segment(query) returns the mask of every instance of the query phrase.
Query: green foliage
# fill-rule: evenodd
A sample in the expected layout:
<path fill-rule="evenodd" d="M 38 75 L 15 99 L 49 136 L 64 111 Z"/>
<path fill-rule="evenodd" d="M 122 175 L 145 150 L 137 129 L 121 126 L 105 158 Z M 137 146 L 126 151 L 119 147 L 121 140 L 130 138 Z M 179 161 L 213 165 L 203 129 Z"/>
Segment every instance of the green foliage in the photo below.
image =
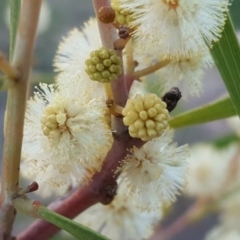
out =
<path fill-rule="evenodd" d="M 185 127 L 191 125 L 200 124 L 225 118 L 230 117 L 236 115 L 236 112 L 233 105 L 231 100 L 228 96 L 224 98 L 216 101 L 202 106 L 186 112 L 178 115 L 169 120 L 169 123 L 171 127 L 176 128 Z"/>
<path fill-rule="evenodd" d="M 240 50 L 238 42 L 231 20 L 229 16 L 228 16 L 222 36 L 219 42 L 216 43 L 211 50 L 211 54 L 218 69 L 227 88 L 234 107 L 238 115 L 240 115 L 240 90 L 239 92 L 240 86 Z"/>
<path fill-rule="evenodd" d="M 231 20 L 229 16 L 228 16 L 221 40 L 215 44 L 211 50 L 212 55 L 216 65 L 228 90 L 230 97 L 225 98 L 205 105 L 189 111 L 172 118 L 169 122 L 170 125 L 175 128 L 204 123 L 233 116 L 237 114 L 240 115 L 240 74 L 240 50 L 238 42 Z"/>
<path fill-rule="evenodd" d="M 84 226 L 54 212 L 53 212 L 48 209 L 44 207 L 40 207 L 40 209 L 39 209 L 42 219 L 43 219 L 49 222 L 66 231 L 75 237 L 80 240 L 110 240 L 110 239 L 94 231 L 89 228 Z"/>
<path fill-rule="evenodd" d="M 214 142 L 213 140 L 213 144 L 216 148 L 221 149 L 227 147 L 233 143 L 238 143 L 239 141 L 239 137 L 235 134 L 230 134 L 228 135 L 227 135 L 221 138 L 217 139 Z"/>

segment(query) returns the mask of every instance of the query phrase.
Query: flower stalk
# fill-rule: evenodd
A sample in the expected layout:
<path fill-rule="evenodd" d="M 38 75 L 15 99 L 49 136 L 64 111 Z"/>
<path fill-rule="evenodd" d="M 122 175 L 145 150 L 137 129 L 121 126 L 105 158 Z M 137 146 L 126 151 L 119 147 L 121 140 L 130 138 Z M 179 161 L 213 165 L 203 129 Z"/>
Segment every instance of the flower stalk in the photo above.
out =
<path fill-rule="evenodd" d="M 131 38 L 126 45 L 126 63 L 127 61 L 126 68 L 126 74 L 133 74 L 134 72 L 135 66 L 136 64 L 134 60 L 133 51 L 133 47 L 132 38 Z"/>
<path fill-rule="evenodd" d="M 55 212 L 72 219 L 91 206 L 99 202 L 103 204 L 109 204 L 113 200 L 116 193 L 117 187 L 116 178 L 117 180 L 118 175 L 113 173 L 115 169 L 119 166 L 121 160 L 129 153 L 127 149 L 130 149 L 134 146 L 141 147 L 143 143 L 140 139 L 131 139 L 126 131 L 125 133 L 120 135 L 121 136 L 114 135 L 115 137 L 112 148 L 109 152 L 102 167 L 102 171 L 97 173 L 93 176 L 92 180 L 89 184 L 77 189 L 71 194 L 65 198 L 59 199 L 49 205 L 48 208 Z M 18 236 L 17 240 L 31 239 L 40 240 L 47 239 L 57 233 L 60 230 L 55 226 L 42 220 L 36 220 Z"/>
<path fill-rule="evenodd" d="M 168 60 L 162 60 L 164 61 L 157 62 L 157 63 L 146 68 L 135 72 L 133 75 L 135 79 L 139 79 L 139 78 L 150 74 L 153 73 L 158 70 L 164 67 L 170 63 L 172 61 Z"/>
<path fill-rule="evenodd" d="M 121 73 L 116 80 L 115 80 L 111 83 L 113 95 L 113 99 L 116 104 L 123 107 L 123 105 L 124 107 L 128 97 L 128 92 L 126 86 L 126 84 L 123 73 L 123 69 L 122 69 Z M 101 39 L 103 47 L 110 49 L 114 48 L 114 43 L 118 38 L 117 32 L 115 28 L 110 24 L 106 24 L 102 23 L 98 18 L 98 25 Z M 117 118 L 113 118 L 112 121 L 112 129 L 118 133 L 121 134 L 121 133 L 126 131 L 126 127 L 122 124 L 122 119 Z M 93 5 L 96 16 L 98 15 L 99 10 L 102 6 L 109 7 L 110 7 L 110 1 L 108 0 L 93 0 Z M 122 58 L 122 51 L 121 50 L 117 51 L 116 50 L 117 55 Z"/>

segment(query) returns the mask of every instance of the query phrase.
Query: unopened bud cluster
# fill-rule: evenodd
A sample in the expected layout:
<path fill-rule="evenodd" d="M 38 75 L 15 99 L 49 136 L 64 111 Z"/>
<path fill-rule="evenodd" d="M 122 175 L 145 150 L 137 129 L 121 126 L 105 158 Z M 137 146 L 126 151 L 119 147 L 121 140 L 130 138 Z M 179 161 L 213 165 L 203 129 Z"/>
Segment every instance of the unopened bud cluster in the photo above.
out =
<path fill-rule="evenodd" d="M 143 95 L 138 94 L 133 98 L 128 100 L 126 105 L 122 112 L 123 116 L 124 116 L 123 121 L 124 125 L 129 126 L 129 133 L 131 137 L 140 138 L 144 141 L 147 141 L 151 139 L 161 135 L 163 131 L 168 125 L 169 113 L 166 107 L 166 103 L 161 100 L 157 95 L 153 94 L 149 94 Z"/>
<path fill-rule="evenodd" d="M 108 83 L 116 79 L 121 72 L 121 68 L 122 62 L 120 58 L 118 57 L 113 49 L 107 49 L 103 47 L 98 50 L 92 51 L 90 54 L 90 58 L 85 61 L 87 67 L 85 70 L 86 72 L 92 80 L 104 83 Z"/>
<path fill-rule="evenodd" d="M 61 133 L 67 130 L 66 122 L 67 120 L 67 116 L 63 108 L 61 107 L 57 104 L 51 104 L 53 105 L 48 105 L 44 110 L 41 118 L 41 122 L 42 130 L 45 136 L 47 136 L 49 139 L 54 140 L 59 139 L 61 135 Z"/>
<path fill-rule="evenodd" d="M 129 24 L 132 20 L 131 12 L 127 10 L 123 9 L 119 7 L 120 3 L 119 5 L 119 0 L 111 0 L 111 5 L 114 10 L 115 10 L 116 18 L 114 19 L 118 20 L 116 21 L 122 25 L 130 26 L 129 25 Z"/>

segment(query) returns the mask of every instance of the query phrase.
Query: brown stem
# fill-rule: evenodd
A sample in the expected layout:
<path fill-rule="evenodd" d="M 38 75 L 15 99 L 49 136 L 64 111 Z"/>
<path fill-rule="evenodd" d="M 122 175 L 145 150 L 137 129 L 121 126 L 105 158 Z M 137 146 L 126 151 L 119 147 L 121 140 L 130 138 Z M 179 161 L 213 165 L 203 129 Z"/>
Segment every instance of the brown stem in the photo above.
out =
<path fill-rule="evenodd" d="M 99 30 L 100 36 L 102 43 L 103 46 L 110 49 L 113 49 L 113 44 L 118 38 L 118 36 L 116 30 L 111 24 L 107 24 L 103 23 L 97 18 Z M 96 16 L 98 16 L 98 12 L 101 7 L 111 7 L 110 1 L 108 0 L 92 0 L 94 9 Z"/>
<path fill-rule="evenodd" d="M 110 83 L 104 83 L 105 92 L 107 99 L 107 101 L 113 101 L 113 94 L 112 90 L 111 85 Z"/>
<path fill-rule="evenodd" d="M 128 91 L 130 91 L 130 89 L 135 79 L 133 75 L 131 74 L 129 75 L 125 75 L 126 85 Z M 135 80 L 140 81 L 138 79 Z"/>
<path fill-rule="evenodd" d="M 128 42 L 131 38 L 132 37 L 129 37 L 125 38 L 121 38 L 117 39 L 114 43 L 114 48 L 115 50 L 119 50 L 122 51 L 124 49 Z"/>
<path fill-rule="evenodd" d="M 135 67 L 135 65 L 133 53 L 133 45 L 132 41 L 133 43 L 132 37 L 128 42 L 125 48 L 126 48 L 126 74 L 129 75 L 133 74 Z"/>
<path fill-rule="evenodd" d="M 122 74 L 118 76 L 118 78 L 111 83 L 112 87 L 114 102 L 118 105 L 123 107 L 126 103 L 128 97 L 128 93 L 125 82 L 123 72 L 123 68 L 122 70 Z M 117 32 L 115 28 L 110 24 L 105 24 L 98 20 L 98 24 L 102 45 L 107 48 L 112 49 L 114 48 L 114 43 L 118 38 Z M 114 117 L 112 119 L 112 130 L 117 133 L 120 134 L 126 131 L 126 127 L 124 126 L 122 122 L 122 118 L 118 118 Z M 104 6 L 106 7 L 110 7 L 110 1 L 108 0 L 92 0 L 94 9 L 96 15 L 97 17 L 98 11 L 99 9 Z M 115 52 L 119 55 L 118 56 L 122 58 L 122 51 L 120 50 Z"/>
<path fill-rule="evenodd" d="M 10 239 L 11 230 L 15 217 L 15 210 L 11 204 L 11 198 L 19 190 L 19 171 L 21 152 L 21 146 L 22 142 L 24 118 L 26 99 L 28 88 L 28 78 L 32 60 L 32 54 L 35 40 L 35 36 L 41 4 L 41 0 L 22 0 L 22 7 L 20 16 L 19 27 L 16 40 L 15 50 L 12 63 L 13 68 L 15 68 L 19 71 L 20 75 L 17 83 L 11 88 L 8 91 L 7 103 L 5 120 L 5 138 L 3 154 L 3 161 L 0 202 L 0 237 L 4 236 L 4 239 Z"/>
<path fill-rule="evenodd" d="M 98 20 L 98 24 L 102 45 L 107 48 L 112 49 L 114 48 L 114 42 L 118 39 L 118 35 L 116 29 L 110 24 L 105 24 Z M 113 81 L 112 86 L 113 94 L 115 103 L 121 106 L 124 106 L 127 98 L 128 94 L 126 90 L 124 82 L 123 72 L 122 70 L 122 74 L 117 79 Z M 93 4 L 96 15 L 97 15 L 98 11 L 101 7 L 106 6 L 106 7 L 111 6 L 109 0 L 93 0 Z M 119 55 L 118 56 L 122 58 L 122 51 L 117 51 L 115 52 Z"/>
<path fill-rule="evenodd" d="M 139 79 L 139 78 L 150 74 L 153 73 L 158 70 L 164 67 L 170 63 L 170 60 L 162 60 L 164 61 L 158 62 L 157 63 L 146 68 L 135 72 L 133 75 L 135 79 Z"/>
<path fill-rule="evenodd" d="M 112 148 L 109 152 L 103 165 L 101 172 L 95 174 L 91 182 L 87 185 L 79 189 L 78 189 L 65 199 L 58 200 L 50 204 L 49 208 L 54 211 L 60 214 L 69 218 L 74 218 L 80 213 L 94 204 L 100 202 L 103 204 L 109 204 L 113 199 L 116 193 L 117 184 L 116 181 L 117 176 L 112 171 L 119 166 L 119 162 L 129 153 L 126 149 L 130 149 L 134 146 L 140 147 L 143 143 L 140 139 L 133 139 L 127 134 L 129 133 L 125 133 L 120 136 L 115 135 L 114 142 Z M 17 240 L 21 240 L 30 239 L 38 240 L 47 239 L 59 231 L 59 229 L 53 225 L 47 222 L 41 220 L 37 220 L 27 228 L 24 232 L 17 236 Z"/>
<path fill-rule="evenodd" d="M 92 196 L 92 192 L 88 191 L 84 186 L 84 188 L 76 190 L 71 196 L 65 199 L 61 199 L 57 200 L 48 206 L 48 208 L 54 211 L 71 219 L 75 217 L 81 212 L 88 208 L 96 203 L 97 203 L 97 199 Z M 17 236 L 17 240 L 21 240 L 32 239 L 37 240 L 48 239 L 60 230 L 59 228 L 52 224 L 48 222 L 39 219 L 35 221 L 19 235 Z"/>

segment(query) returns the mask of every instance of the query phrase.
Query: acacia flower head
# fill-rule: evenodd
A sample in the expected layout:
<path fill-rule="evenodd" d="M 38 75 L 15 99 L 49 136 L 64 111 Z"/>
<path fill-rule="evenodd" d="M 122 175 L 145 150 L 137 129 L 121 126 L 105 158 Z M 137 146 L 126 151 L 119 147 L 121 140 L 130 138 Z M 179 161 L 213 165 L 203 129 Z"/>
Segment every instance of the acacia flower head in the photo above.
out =
<path fill-rule="evenodd" d="M 116 79 L 121 72 L 121 67 L 122 63 L 120 57 L 119 58 L 113 49 L 107 49 L 103 47 L 99 49 L 91 52 L 90 54 L 90 58 L 89 58 L 85 61 L 86 67 L 85 72 L 86 70 L 86 72 L 90 78 L 92 80 L 104 83 L 108 83 Z"/>
<path fill-rule="evenodd" d="M 131 9 L 133 18 L 132 25 L 137 28 L 135 35 L 138 40 L 142 48 L 153 48 L 157 51 L 160 50 L 162 58 L 176 59 L 187 58 L 200 53 L 205 47 L 206 43 L 211 46 L 212 42 L 216 41 L 220 38 L 226 18 L 226 14 L 228 10 L 229 0 L 161 0 L 157 1 L 153 0 L 122 0 L 120 6 L 125 9 L 130 11 Z"/>
<path fill-rule="evenodd" d="M 89 94 L 91 94 L 93 98 L 99 96 L 105 96 L 104 88 L 101 83 L 91 81 L 88 75 L 85 71 L 86 66 L 85 62 L 89 57 L 91 52 L 102 47 L 96 19 L 91 18 L 88 22 L 87 21 L 81 30 L 76 29 L 76 28 L 69 32 L 67 37 L 63 38 L 63 41 L 59 45 L 54 61 L 54 66 L 56 71 L 60 73 L 56 80 L 57 85 L 63 89 L 69 89 L 70 86 L 72 90 L 72 94 L 79 96 L 82 88 L 88 89 Z"/>
<path fill-rule="evenodd" d="M 185 89 L 194 96 L 198 96 L 202 91 L 202 83 L 201 81 L 204 74 L 204 70 L 209 68 L 213 65 L 213 61 L 210 54 L 208 50 L 206 50 L 192 58 L 176 60 L 172 60 L 168 65 L 156 72 L 160 80 L 156 82 L 156 85 L 161 85 L 165 90 L 170 88 L 173 86 L 179 86 L 180 83 L 184 82 L 183 87 Z"/>
<path fill-rule="evenodd" d="M 77 221 L 105 235 L 111 239 L 118 240 L 129 240 L 140 239 L 138 240 L 148 239 L 153 232 L 155 226 L 162 217 L 162 213 L 160 208 L 150 212 L 144 212 L 140 211 L 133 202 L 130 196 L 126 192 L 126 187 L 120 184 L 117 195 L 112 202 L 108 205 L 103 205 L 99 203 L 91 207 L 82 213 L 76 220 Z"/>
<path fill-rule="evenodd" d="M 191 147 L 191 156 L 188 160 L 189 168 L 189 172 L 187 176 L 187 183 L 185 191 L 188 195 L 196 197 L 205 196 L 215 196 L 222 192 L 226 188 L 223 188 L 224 184 L 227 180 L 228 168 L 230 162 L 236 153 L 236 148 L 233 144 L 227 148 L 222 149 L 217 149 L 210 145 L 206 144 L 199 144 Z"/>
<path fill-rule="evenodd" d="M 161 100 L 157 95 L 153 94 L 144 94 L 146 95 L 137 94 L 132 98 L 128 100 L 126 105 L 122 112 L 123 116 L 124 116 L 123 121 L 124 125 L 129 126 L 129 133 L 131 137 L 141 138 L 143 141 L 147 141 L 153 138 L 161 135 L 168 125 L 167 121 L 169 117 L 169 113 L 166 107 L 167 107 L 166 103 Z"/>
<path fill-rule="evenodd" d="M 187 170 L 187 166 L 186 159 L 189 155 L 187 145 L 177 147 L 175 143 L 172 143 L 173 135 L 173 130 L 166 130 L 161 136 L 150 141 L 149 141 L 139 149 L 135 147 L 131 150 L 131 154 L 124 159 L 121 166 L 117 171 L 121 172 L 120 177 L 121 181 L 129 187 L 129 193 L 141 209 L 146 210 L 154 208 L 162 203 L 168 204 L 176 199 L 176 195 L 182 188 L 185 183 L 185 181 Z"/>
<path fill-rule="evenodd" d="M 47 163 L 44 161 L 33 160 L 35 161 L 27 161 L 22 162 L 21 167 L 21 175 L 23 179 L 29 182 L 33 180 L 39 184 L 39 188 L 35 193 L 44 198 L 46 198 L 64 195 L 67 191 L 82 184 L 89 182 L 91 178 L 93 173 L 89 172 L 85 168 L 81 167 L 78 163 L 66 164 L 59 164 L 58 166 Z"/>
<path fill-rule="evenodd" d="M 93 173 L 101 170 L 102 160 L 111 146 L 112 140 L 111 131 L 107 124 L 105 114 L 106 109 L 104 103 L 101 99 L 91 99 L 88 94 L 83 92 L 81 96 L 77 99 L 72 97 L 71 93 L 63 95 L 60 91 L 54 90 L 52 85 L 41 84 L 33 99 L 28 102 L 25 121 L 23 145 L 23 151 L 24 161 L 43 166 L 42 172 L 47 168 L 45 167 L 51 165 L 59 171 L 59 173 L 63 172 L 67 169 L 74 167 L 84 168 L 86 173 Z M 81 176 L 76 177 L 81 178 Z"/>
<path fill-rule="evenodd" d="M 153 86 L 160 88 L 163 92 L 169 89 L 173 86 L 181 86 L 182 92 L 188 92 L 194 96 L 198 96 L 202 91 L 202 79 L 204 74 L 204 70 L 211 68 L 213 65 L 213 60 L 210 53 L 206 45 L 199 54 L 198 53 L 190 57 L 177 59 L 173 59 L 166 65 L 153 73 L 156 74 L 156 81 L 153 77 L 149 82 L 153 82 Z M 134 54 L 134 59 L 137 63 L 135 70 L 141 70 L 162 61 L 161 54 L 158 50 L 154 49 L 143 50 L 138 47 L 136 43 L 133 44 Z"/>
<path fill-rule="evenodd" d="M 143 95 L 147 94 L 147 90 L 144 84 L 144 82 L 139 82 L 141 81 L 134 80 L 129 91 L 129 98 L 134 98 L 134 96 L 138 94 Z"/>

